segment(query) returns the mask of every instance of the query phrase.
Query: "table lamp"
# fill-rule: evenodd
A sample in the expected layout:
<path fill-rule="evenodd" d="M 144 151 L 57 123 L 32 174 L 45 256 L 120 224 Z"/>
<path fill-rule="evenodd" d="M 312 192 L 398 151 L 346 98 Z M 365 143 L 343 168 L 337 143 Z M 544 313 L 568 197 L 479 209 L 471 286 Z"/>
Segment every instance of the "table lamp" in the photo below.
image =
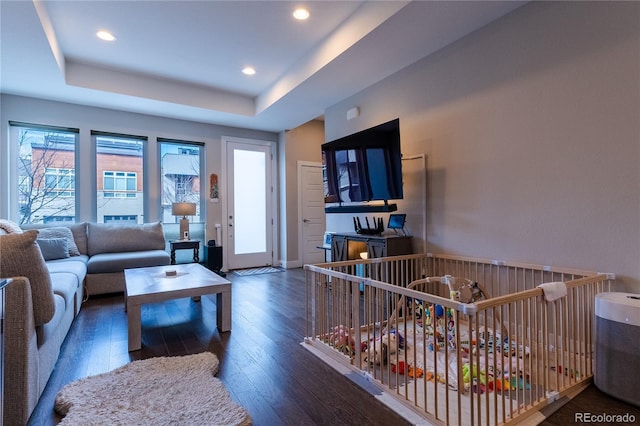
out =
<path fill-rule="evenodd" d="M 196 203 L 191 203 L 183 202 L 181 203 L 172 203 L 172 215 L 177 216 L 182 216 L 182 219 L 180 221 L 180 239 L 189 240 L 189 221 L 186 216 L 192 216 L 196 214 Z"/>

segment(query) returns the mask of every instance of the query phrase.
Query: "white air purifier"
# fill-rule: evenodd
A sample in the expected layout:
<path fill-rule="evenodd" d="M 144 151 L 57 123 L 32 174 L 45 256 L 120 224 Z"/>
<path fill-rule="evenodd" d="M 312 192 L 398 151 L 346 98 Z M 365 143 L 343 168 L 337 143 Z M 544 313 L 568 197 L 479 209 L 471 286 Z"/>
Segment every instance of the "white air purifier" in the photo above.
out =
<path fill-rule="evenodd" d="M 596 326 L 596 363 L 594 375 L 594 383 L 603 392 L 633 405 L 640 406 L 640 382 L 634 368 L 640 365 L 640 312 L 640 294 L 610 292 L 596 295 L 595 304 Z"/>

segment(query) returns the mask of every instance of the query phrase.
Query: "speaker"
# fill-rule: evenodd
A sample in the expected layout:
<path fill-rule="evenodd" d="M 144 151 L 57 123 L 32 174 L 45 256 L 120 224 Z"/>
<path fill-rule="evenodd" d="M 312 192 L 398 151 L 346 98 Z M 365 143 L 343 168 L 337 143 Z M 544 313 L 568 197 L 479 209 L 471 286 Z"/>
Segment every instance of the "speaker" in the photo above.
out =
<path fill-rule="evenodd" d="M 211 270 L 219 275 L 223 276 L 227 275 L 221 270 L 223 263 L 223 257 L 222 246 L 206 246 L 204 247 L 206 259 L 207 265 L 206 263 L 207 268 Z"/>

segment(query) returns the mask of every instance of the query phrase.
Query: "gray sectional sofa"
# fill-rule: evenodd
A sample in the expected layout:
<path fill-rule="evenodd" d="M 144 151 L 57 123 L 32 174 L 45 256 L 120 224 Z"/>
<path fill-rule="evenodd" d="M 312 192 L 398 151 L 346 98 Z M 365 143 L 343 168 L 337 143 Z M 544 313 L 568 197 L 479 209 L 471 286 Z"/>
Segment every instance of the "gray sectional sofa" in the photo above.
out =
<path fill-rule="evenodd" d="M 11 278 L 5 290 L 4 333 L 4 425 L 21 425 L 26 423 L 46 385 L 58 358 L 61 346 L 84 299 L 93 295 L 124 291 L 124 269 L 138 267 L 165 265 L 170 264 L 170 256 L 165 250 L 165 238 L 161 223 L 117 226 L 91 223 L 25 226 L 21 228 L 9 221 L 0 220 L 0 278 Z"/>

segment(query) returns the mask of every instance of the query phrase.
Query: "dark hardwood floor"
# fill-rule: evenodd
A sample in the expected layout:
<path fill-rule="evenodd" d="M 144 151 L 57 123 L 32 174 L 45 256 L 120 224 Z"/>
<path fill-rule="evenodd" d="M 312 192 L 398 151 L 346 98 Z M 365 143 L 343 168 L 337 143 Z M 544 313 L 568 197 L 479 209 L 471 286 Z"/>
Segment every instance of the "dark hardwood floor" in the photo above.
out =
<path fill-rule="evenodd" d="M 587 388 L 574 398 L 569 401 L 559 410 L 550 415 L 546 420 L 541 423 L 543 425 L 563 426 L 589 423 L 601 425 L 607 424 L 616 425 L 621 425 L 625 424 L 634 425 L 640 424 L 640 407 L 634 406 L 609 396 L 598 389 L 595 385 L 591 384 Z M 615 420 L 615 416 L 622 416 L 629 415 L 626 419 L 622 417 L 623 422 L 610 421 L 594 422 L 593 419 L 599 417 L 605 420 L 604 415 L 609 415 L 608 420 Z M 587 415 L 592 419 L 587 421 Z"/>
<path fill-rule="evenodd" d="M 247 409 L 256 425 L 400 425 L 408 423 L 369 394 L 326 365 L 300 345 L 305 334 L 305 304 L 304 272 L 300 269 L 276 273 L 240 277 L 232 273 L 226 277 L 233 283 L 233 320 L 231 333 L 219 333 L 216 328 L 215 296 L 204 296 L 201 302 L 184 299 L 158 304 L 144 305 L 142 309 L 142 350 L 129 353 L 127 349 L 127 326 L 123 294 L 92 298 L 84 304 L 65 341 L 56 367 L 29 423 L 33 425 L 54 425 L 61 420 L 53 410 L 55 395 L 67 383 L 83 377 L 109 371 L 133 360 L 161 356 L 175 356 L 210 351 L 216 354 L 220 361 L 219 377 L 235 401 Z M 640 410 L 606 396 L 592 386 L 546 420 L 546 424 L 575 424 L 574 413 L 585 408 L 606 407 L 635 412 L 640 420 Z"/>

